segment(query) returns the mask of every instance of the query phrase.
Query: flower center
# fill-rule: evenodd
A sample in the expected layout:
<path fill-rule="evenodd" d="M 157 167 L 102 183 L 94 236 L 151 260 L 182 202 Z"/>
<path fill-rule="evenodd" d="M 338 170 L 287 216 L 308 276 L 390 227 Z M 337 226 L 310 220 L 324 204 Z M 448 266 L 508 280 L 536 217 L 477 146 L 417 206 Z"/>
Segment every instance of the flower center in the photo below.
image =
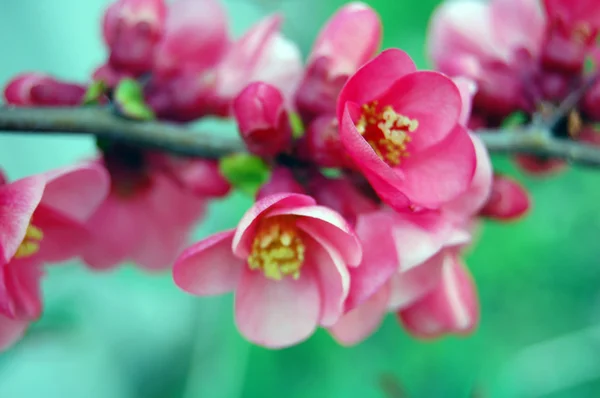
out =
<path fill-rule="evenodd" d="M 264 219 L 259 226 L 257 233 L 252 244 L 252 248 L 248 261 L 249 269 L 254 270 L 261 269 L 266 277 L 275 280 L 280 280 L 285 276 L 291 275 L 296 280 L 300 275 L 300 270 L 304 261 L 305 247 L 296 227 L 294 216 L 277 216 Z"/>
<path fill-rule="evenodd" d="M 25 237 L 15 253 L 14 258 L 22 258 L 29 257 L 35 254 L 39 251 L 40 242 L 43 238 L 43 234 L 42 230 L 30 224 L 27 228 L 26 232 Z"/>
<path fill-rule="evenodd" d="M 382 160 L 392 167 L 399 165 L 403 157 L 409 157 L 406 145 L 412 140 L 408 133 L 412 133 L 417 129 L 419 124 L 416 119 L 411 119 L 403 115 L 396 113 L 390 105 L 380 108 L 377 100 L 362 106 L 360 118 L 356 125 L 359 132 Z"/>

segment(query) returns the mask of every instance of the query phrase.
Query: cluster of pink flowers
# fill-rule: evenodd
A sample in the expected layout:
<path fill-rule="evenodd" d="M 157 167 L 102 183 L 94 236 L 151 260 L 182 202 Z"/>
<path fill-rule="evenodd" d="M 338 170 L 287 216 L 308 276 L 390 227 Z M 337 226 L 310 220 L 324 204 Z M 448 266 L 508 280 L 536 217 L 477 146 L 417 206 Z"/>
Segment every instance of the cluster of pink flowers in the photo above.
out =
<path fill-rule="evenodd" d="M 378 14 L 364 3 L 350 3 L 339 10 L 322 28 L 304 65 L 297 47 L 279 33 L 282 18 L 276 14 L 263 19 L 238 40 L 229 37 L 226 14 L 217 0 L 176 0 L 167 6 L 165 0 L 116 0 L 105 13 L 101 30 L 109 52 L 107 61 L 93 73 L 92 82 L 102 81 L 107 88 L 97 107 L 112 101 L 113 91 L 125 78 L 139 81 L 145 102 L 159 120 L 182 123 L 209 116 L 234 118 L 248 150 L 271 168 L 270 179 L 257 191 L 256 201 L 234 229 L 214 234 L 184 250 L 190 232 L 203 216 L 208 200 L 226 196 L 232 187 L 214 160 L 181 158 L 110 140 L 98 140 L 99 156 L 78 167 L 1 184 L 0 247 L 4 261 L 0 282 L 0 348 L 8 347 L 41 312 L 39 281 L 45 265 L 77 257 L 93 269 L 107 269 L 129 261 L 149 270 L 172 269 L 174 281 L 181 289 L 198 296 L 235 292 L 235 322 L 241 333 L 255 344 L 276 348 L 295 344 L 309 337 L 321 325 L 341 344 L 356 344 L 375 330 L 387 312 L 395 313 L 406 330 L 419 337 L 469 333 L 476 326 L 479 316 L 476 288 L 460 253 L 471 243 L 480 216 L 509 220 L 523 215 L 530 205 L 526 192 L 510 178 L 494 175 L 485 146 L 468 129 L 473 120 L 482 116 L 480 87 L 487 87 L 482 74 L 490 69 L 483 62 L 477 75 L 461 69 L 446 70 L 444 59 L 470 66 L 478 53 L 452 58 L 439 49 L 454 48 L 440 43 L 433 58 L 444 73 L 418 70 L 408 54 L 395 48 L 379 52 L 382 30 Z M 39 73 L 25 73 L 12 80 L 5 88 L 5 101 L 12 106 L 81 106 L 89 86 L 64 81 Z M 448 39 L 443 28 L 432 40 Z M 471 117 L 473 95 L 476 113 Z M 298 132 L 298 119 L 305 128 Z"/>
<path fill-rule="evenodd" d="M 468 77 L 477 83 L 478 89 L 473 102 L 473 115 L 468 125 L 472 128 L 501 125 L 510 115 L 520 112 L 529 121 L 534 113 L 550 114 L 569 94 L 579 89 L 597 74 L 600 50 L 597 39 L 600 28 L 600 7 L 596 0 L 492 0 L 485 2 L 474 0 L 444 2 L 433 15 L 428 36 L 428 51 L 436 69 L 451 76 Z M 568 116 L 557 133 L 597 145 L 599 140 L 593 125 L 600 120 L 600 81 L 596 81 L 580 103 Z M 516 157 L 517 164 L 525 171 L 537 174 L 547 174 L 564 169 L 565 163 L 559 160 L 520 155 Z"/>

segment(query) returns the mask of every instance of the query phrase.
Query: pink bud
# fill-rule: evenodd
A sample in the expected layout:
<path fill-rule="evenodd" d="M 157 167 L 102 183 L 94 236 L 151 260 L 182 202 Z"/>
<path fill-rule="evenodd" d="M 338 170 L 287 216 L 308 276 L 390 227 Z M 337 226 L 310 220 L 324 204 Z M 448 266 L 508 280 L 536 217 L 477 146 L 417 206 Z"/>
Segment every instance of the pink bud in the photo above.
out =
<path fill-rule="evenodd" d="M 220 3 L 216 0 L 175 0 L 168 10 L 164 35 L 157 47 L 155 55 L 155 72 L 164 76 L 183 71 L 200 71 L 216 65 L 228 49 L 229 40 L 226 14 Z"/>
<path fill-rule="evenodd" d="M 480 215 L 486 217 L 494 219 L 507 221 L 516 219 L 524 215 L 530 209 L 530 200 L 529 195 L 525 188 L 516 181 L 505 176 L 495 175 L 492 186 L 492 190 L 488 200 L 480 212 Z"/>
<path fill-rule="evenodd" d="M 99 67 L 93 72 L 92 76 L 93 80 L 98 81 L 103 81 L 107 86 L 112 87 L 116 87 L 121 80 L 125 78 L 134 78 L 135 76 L 130 73 L 121 70 L 117 70 L 109 64 L 104 64 Z"/>
<path fill-rule="evenodd" d="M 155 48 L 163 33 L 166 14 L 166 6 L 163 0 L 118 0 L 109 6 L 104 16 L 103 25 L 103 33 L 105 41 L 110 50 L 109 62 L 114 67 L 137 75 L 147 72 L 152 68 Z"/>
<path fill-rule="evenodd" d="M 478 89 L 473 101 L 473 105 L 475 109 L 482 110 L 488 115 L 501 119 L 522 108 L 524 99 L 522 81 L 510 68 L 502 64 L 493 64 L 488 66 L 485 74 L 478 83 Z"/>
<path fill-rule="evenodd" d="M 435 338 L 447 334 L 468 334 L 475 328 L 479 320 L 479 308 L 473 280 L 462 261 L 454 254 L 447 254 L 441 272 L 441 279 L 439 285 L 430 293 L 409 307 L 397 313 L 399 320 L 410 333 L 421 338 Z"/>
<path fill-rule="evenodd" d="M 27 73 L 19 75 L 9 82 L 4 91 L 4 95 L 7 103 L 12 105 L 21 106 L 76 106 L 80 104 L 86 91 L 85 87 L 77 84 L 62 82 L 44 74 L 38 73 Z"/>
<path fill-rule="evenodd" d="M 305 159 L 324 167 L 341 167 L 350 166 L 352 163 L 345 151 L 340 140 L 338 129 L 338 123 L 336 118 L 331 116 L 321 116 L 311 122 L 305 134 L 302 138 L 299 147 L 300 156 Z"/>
<path fill-rule="evenodd" d="M 201 197 L 224 197 L 230 192 L 231 186 L 225 178 L 220 172 L 218 162 L 213 160 L 198 159 L 196 160 L 187 160 L 177 171 L 178 176 L 183 185 L 194 194 Z"/>
<path fill-rule="evenodd" d="M 540 176 L 552 175 L 562 171 L 566 168 L 567 165 L 565 161 L 559 159 L 549 158 L 543 158 L 532 155 L 515 155 L 514 159 L 518 167 L 529 174 Z"/>
<path fill-rule="evenodd" d="M 284 99 L 278 89 L 266 83 L 256 82 L 249 85 L 236 97 L 233 103 L 233 110 L 241 135 L 250 151 L 261 156 L 273 156 L 285 150 L 291 144 L 292 134 L 287 112 L 284 108 Z"/>
<path fill-rule="evenodd" d="M 542 63 L 543 67 L 549 70 L 569 74 L 577 74 L 581 72 L 584 66 L 587 49 L 587 45 L 578 40 L 574 40 L 569 33 L 561 31 L 558 29 L 553 29 L 546 35 L 546 40 L 542 48 Z"/>
<path fill-rule="evenodd" d="M 272 173 L 269 181 L 262 186 L 258 191 L 256 195 L 256 201 L 270 195 L 282 193 L 295 193 L 304 194 L 306 193 L 304 189 L 296 180 L 291 170 L 283 167 L 277 167 Z"/>
<path fill-rule="evenodd" d="M 591 118 L 595 121 L 600 121 L 600 82 L 596 82 L 585 94 L 582 103 L 582 109 L 586 115 Z"/>

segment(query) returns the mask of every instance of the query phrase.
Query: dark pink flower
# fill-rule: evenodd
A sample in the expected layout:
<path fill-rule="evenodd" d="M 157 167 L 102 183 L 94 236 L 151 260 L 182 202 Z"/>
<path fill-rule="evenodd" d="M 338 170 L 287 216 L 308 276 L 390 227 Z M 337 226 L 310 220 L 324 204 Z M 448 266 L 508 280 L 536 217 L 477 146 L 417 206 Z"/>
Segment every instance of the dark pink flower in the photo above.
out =
<path fill-rule="evenodd" d="M 323 167 L 347 167 L 352 168 L 352 161 L 348 156 L 341 142 L 338 127 L 338 122 L 335 117 L 331 115 L 317 117 L 311 121 L 305 133 L 298 142 L 297 147 L 299 156 L 307 160 Z"/>
<path fill-rule="evenodd" d="M 305 75 L 296 95 L 296 102 L 298 107 L 303 114 L 317 115 L 325 113 L 334 113 L 337 96 L 345 81 L 362 65 L 374 57 L 381 43 L 382 35 L 382 28 L 380 19 L 376 12 L 366 4 L 358 2 L 353 2 L 342 7 L 332 16 L 322 29 L 317 38 L 308 59 Z"/>
<path fill-rule="evenodd" d="M 350 78 L 342 90 L 338 102 L 337 114 L 340 125 L 340 136 L 345 149 L 382 199 L 391 206 L 399 210 L 413 206 L 435 208 L 454 198 L 466 190 L 473 176 L 476 161 L 474 148 L 466 130 L 458 124 L 462 106 L 459 91 L 450 79 L 436 72 L 418 72 L 408 55 L 396 48 L 385 51 L 364 66 Z"/>
<path fill-rule="evenodd" d="M 145 73 L 150 71 L 154 62 L 154 54 L 156 46 L 163 34 L 167 9 L 164 0 L 117 0 L 108 7 L 104 16 L 102 29 L 104 40 L 109 49 L 109 64 L 114 68 L 135 75 Z"/>
<path fill-rule="evenodd" d="M 43 273 L 42 266 L 46 263 L 60 262 L 80 254 L 89 237 L 88 232 L 84 226 L 85 221 L 103 200 L 108 190 L 108 177 L 104 169 L 92 164 L 61 169 L 25 178 L 0 186 L 0 282 L 0 350 L 8 347 L 20 337 L 29 323 L 40 316 L 42 306 L 39 293 L 39 281 Z"/>
<path fill-rule="evenodd" d="M 529 209 L 531 205 L 529 195 L 525 188 L 521 184 L 515 180 L 506 176 L 496 175 L 495 174 L 491 194 L 486 204 L 481 210 L 480 214 L 486 217 L 504 221 L 513 220 L 522 217 Z"/>
<path fill-rule="evenodd" d="M 60 81 L 48 75 L 40 73 L 24 73 L 13 78 L 6 86 L 4 90 L 4 96 L 7 103 L 11 105 L 22 106 L 75 106 L 80 105 L 86 90 L 84 86 L 77 84 Z"/>
<path fill-rule="evenodd" d="M 349 286 L 348 266 L 357 265 L 361 259 L 361 247 L 357 238 L 342 217 L 330 209 L 317 205 L 311 197 L 297 194 L 277 194 L 260 199 L 246 214 L 235 229 L 213 235 L 188 248 L 176 262 L 173 272 L 175 283 L 185 291 L 199 296 L 220 294 L 235 290 L 235 313 L 236 323 L 242 334 L 254 343 L 273 348 L 285 347 L 302 341 L 309 337 L 318 325 L 329 326 L 335 323 L 342 314 Z"/>
<path fill-rule="evenodd" d="M 233 102 L 233 113 L 242 137 L 249 151 L 260 156 L 274 156 L 284 151 L 290 146 L 292 139 L 292 132 L 287 111 L 284 105 L 284 98 L 276 87 L 260 82 L 254 82 L 243 89 Z"/>

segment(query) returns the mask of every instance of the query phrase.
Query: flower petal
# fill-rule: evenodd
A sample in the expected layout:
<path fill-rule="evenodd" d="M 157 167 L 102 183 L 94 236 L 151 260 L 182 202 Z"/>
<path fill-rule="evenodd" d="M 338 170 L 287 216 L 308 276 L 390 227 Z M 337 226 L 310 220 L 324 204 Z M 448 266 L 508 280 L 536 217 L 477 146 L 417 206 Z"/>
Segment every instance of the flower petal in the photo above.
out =
<path fill-rule="evenodd" d="M 374 332 L 384 319 L 389 297 L 389 284 L 386 284 L 374 294 L 366 301 L 346 314 L 334 325 L 328 329 L 336 341 L 343 345 L 348 346 L 353 345 L 358 343 Z"/>
<path fill-rule="evenodd" d="M 238 284 L 245 265 L 245 261 L 234 256 L 231 249 L 231 243 L 233 239 L 234 229 L 215 234 L 193 245 L 184 251 L 176 261 L 173 270 L 173 279 L 180 288 L 192 294 L 201 296 L 222 294 L 235 289 Z"/>
<path fill-rule="evenodd" d="M 339 94 L 336 113 L 338 120 L 342 120 L 346 102 L 353 102 L 361 105 L 375 100 L 379 95 L 387 90 L 390 85 L 403 76 L 416 71 L 416 66 L 408 54 L 398 49 L 389 49 L 381 52 L 377 57 L 365 64 L 353 75 L 349 79 L 344 86 Z"/>
<path fill-rule="evenodd" d="M 271 348 L 281 348 L 301 342 L 311 336 L 318 324 L 321 308 L 319 287 L 311 268 L 303 269 L 298 279 L 287 277 L 279 281 L 270 280 L 259 271 L 251 271 L 245 267 L 235 298 L 235 322 L 242 335 L 252 342 L 256 344 Z"/>
<path fill-rule="evenodd" d="M 0 352 L 1 352 L 12 346 L 12 345 L 22 337 L 30 322 L 27 320 L 14 320 L 1 315 L 0 316 Z"/>
<path fill-rule="evenodd" d="M 476 166 L 476 157 L 473 143 L 465 129 L 457 124 L 451 134 L 443 141 L 425 151 L 415 153 L 403 161 L 402 168 L 404 174 L 402 184 L 402 191 L 415 203 L 428 208 L 437 208 L 446 202 L 454 199 L 467 190 L 473 178 Z"/>
<path fill-rule="evenodd" d="M 37 175 L 18 180 L 12 183 L 0 186 L 0 259 L 3 263 L 7 263 L 13 257 L 24 238 L 32 216 L 42 197 L 45 185 L 45 179 L 42 175 Z"/>
<path fill-rule="evenodd" d="M 315 205 L 315 200 L 309 196 L 300 194 L 290 193 L 282 193 L 267 196 L 257 201 L 243 216 L 237 226 L 232 245 L 233 251 L 239 258 L 245 258 L 249 257 L 251 244 L 254 237 L 257 224 L 261 217 L 276 209 Z"/>
<path fill-rule="evenodd" d="M 18 260 L 14 260 L 0 267 L 0 316 L 3 315 L 13 319 L 33 320 L 38 318 L 41 314 L 42 310 L 42 306 L 40 286 L 40 280 L 43 274 L 43 269 L 40 263 L 34 260 L 28 259 L 22 259 Z"/>

